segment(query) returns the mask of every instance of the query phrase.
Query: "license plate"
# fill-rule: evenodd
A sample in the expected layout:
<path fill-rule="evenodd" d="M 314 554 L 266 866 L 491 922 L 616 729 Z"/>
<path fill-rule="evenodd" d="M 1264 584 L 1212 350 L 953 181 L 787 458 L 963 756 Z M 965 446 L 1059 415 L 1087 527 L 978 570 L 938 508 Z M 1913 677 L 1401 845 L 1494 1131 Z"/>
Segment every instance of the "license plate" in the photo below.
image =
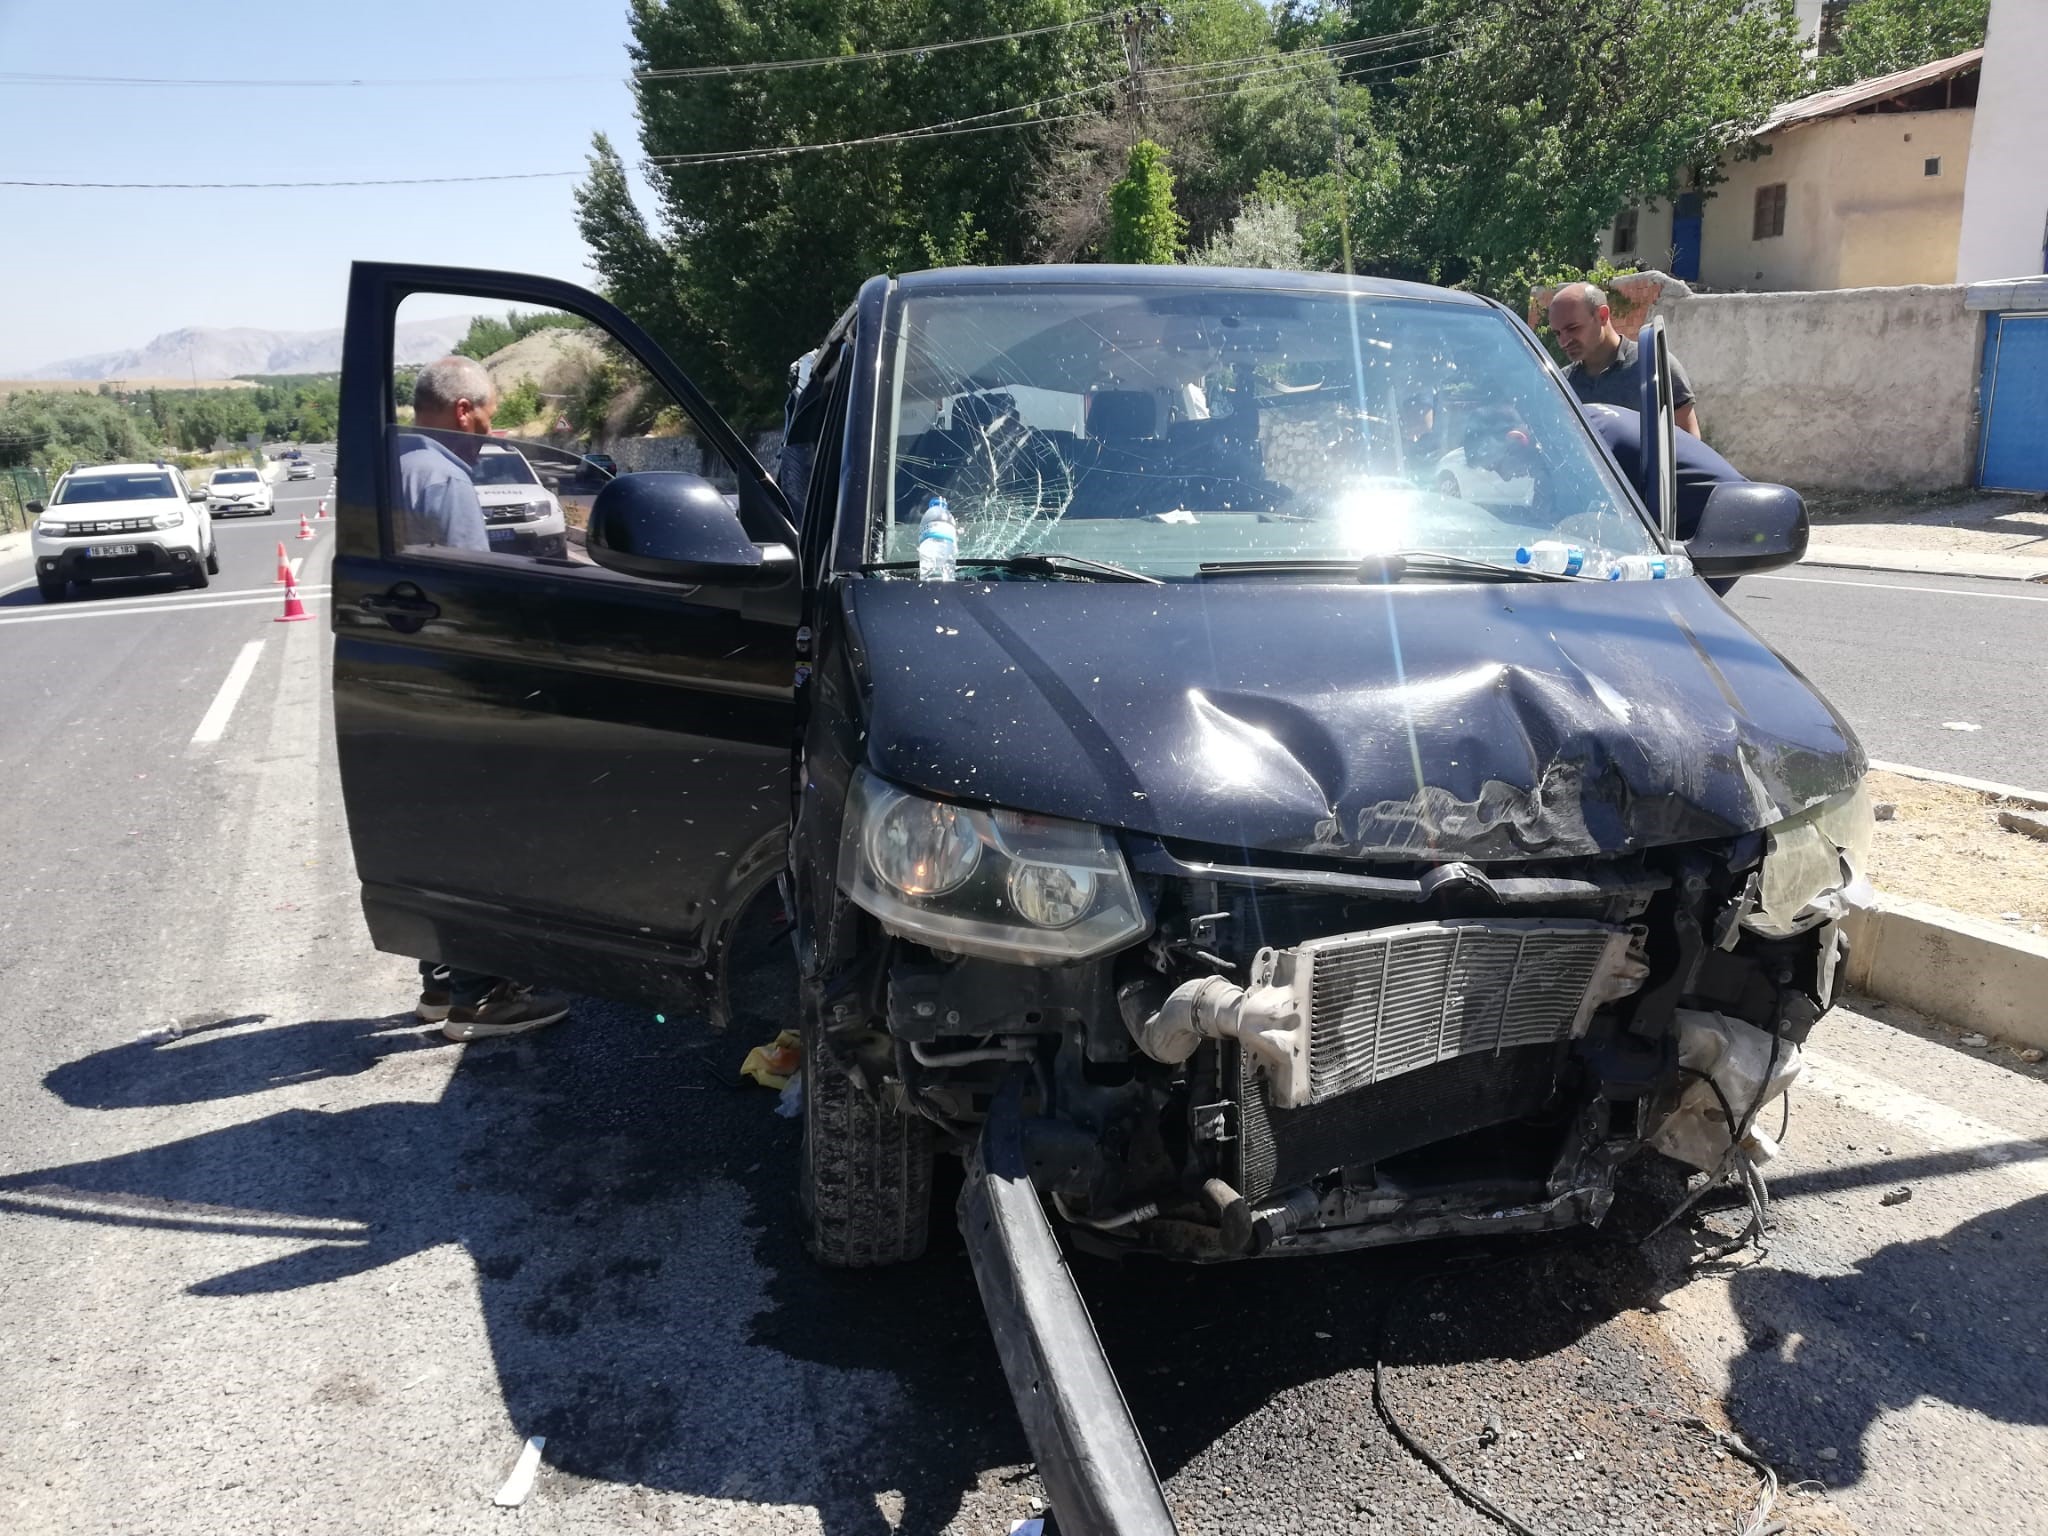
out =
<path fill-rule="evenodd" d="M 131 544 L 110 545 L 89 547 L 86 553 L 89 557 L 98 558 L 133 556 L 138 553 L 138 546 Z"/>
<path fill-rule="evenodd" d="M 516 536 L 517 530 L 506 528 L 491 528 L 486 530 L 489 542 L 509 542 Z"/>

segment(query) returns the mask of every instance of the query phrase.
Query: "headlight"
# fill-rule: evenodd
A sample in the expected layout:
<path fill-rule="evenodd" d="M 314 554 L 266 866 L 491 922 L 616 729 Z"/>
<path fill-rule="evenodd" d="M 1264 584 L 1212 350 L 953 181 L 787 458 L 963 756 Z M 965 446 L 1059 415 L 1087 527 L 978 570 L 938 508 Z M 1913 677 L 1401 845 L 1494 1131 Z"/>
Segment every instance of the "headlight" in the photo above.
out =
<path fill-rule="evenodd" d="M 1152 921 L 1113 842 L 1100 827 L 1023 813 L 953 805 L 906 792 L 861 771 L 855 774 L 842 835 L 839 881 L 851 898 L 892 932 L 940 950 L 1003 960 L 1045 963 L 1086 958 L 1119 948 L 1146 933 Z"/>
<path fill-rule="evenodd" d="M 157 529 L 169 529 L 181 526 L 185 521 L 185 511 L 181 508 L 171 511 L 157 514 L 152 519 L 152 526 Z"/>
<path fill-rule="evenodd" d="M 1759 873 L 1756 908 L 1744 921 L 1750 929 L 1769 937 L 1788 937 L 1842 914 L 1846 907 L 1845 891 L 1868 865 L 1876 818 L 1864 783 L 1767 829 L 1766 854 Z"/>
<path fill-rule="evenodd" d="M 68 525 L 61 521 L 46 516 L 39 518 L 35 526 L 35 531 L 45 536 L 62 537 L 68 533 Z"/>

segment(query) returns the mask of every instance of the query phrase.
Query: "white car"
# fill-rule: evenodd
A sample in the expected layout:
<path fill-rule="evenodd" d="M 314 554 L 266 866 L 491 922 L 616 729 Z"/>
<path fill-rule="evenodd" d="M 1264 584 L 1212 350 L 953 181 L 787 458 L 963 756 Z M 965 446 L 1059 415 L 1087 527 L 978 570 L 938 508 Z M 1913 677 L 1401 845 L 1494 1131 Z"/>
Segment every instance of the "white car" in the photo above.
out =
<path fill-rule="evenodd" d="M 240 513 L 271 515 L 275 510 L 273 488 L 259 470 L 250 468 L 229 468 L 216 471 L 207 487 L 207 510 L 213 516 Z"/>
<path fill-rule="evenodd" d="M 526 457 L 515 448 L 499 443 L 486 443 L 481 449 L 472 476 L 484 515 L 491 551 L 556 557 L 566 553 L 566 522 L 560 500 L 543 485 Z"/>
<path fill-rule="evenodd" d="M 310 461 L 302 458 L 291 461 L 287 474 L 287 479 L 292 481 L 313 479 L 315 472 L 315 465 Z"/>
<path fill-rule="evenodd" d="M 1418 475 L 1422 483 L 1448 497 L 1491 507 L 1527 507 L 1533 492 L 1533 482 L 1526 476 L 1510 479 L 1468 462 L 1465 449 L 1456 447 Z"/>
<path fill-rule="evenodd" d="M 30 502 L 27 509 L 38 517 L 31 531 L 31 549 L 38 588 L 45 601 L 62 601 L 73 582 L 83 586 L 100 579 L 169 575 L 194 588 L 206 588 L 210 576 L 219 572 L 218 554 L 205 492 L 192 490 L 178 468 L 159 462 L 76 467 L 60 478 L 48 504 Z"/>

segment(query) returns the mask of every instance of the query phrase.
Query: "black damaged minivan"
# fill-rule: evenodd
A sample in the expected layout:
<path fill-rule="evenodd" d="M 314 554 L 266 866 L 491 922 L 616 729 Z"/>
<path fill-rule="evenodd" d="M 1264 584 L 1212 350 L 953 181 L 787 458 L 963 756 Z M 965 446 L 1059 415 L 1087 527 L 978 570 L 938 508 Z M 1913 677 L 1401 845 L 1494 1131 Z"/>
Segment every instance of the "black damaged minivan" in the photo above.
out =
<path fill-rule="evenodd" d="M 1437 288 L 1315 274 L 1108 266 L 949 270 L 871 279 L 804 365 L 773 474 L 642 331 L 604 299 L 554 281 L 475 271 L 358 263 L 348 304 L 334 588 L 335 727 L 369 929 L 384 950 L 675 1009 L 687 993 L 724 1018 L 726 950 L 744 912 L 773 903 L 791 926 L 804 1036 L 802 1199 L 812 1251 L 828 1265 L 891 1264 L 924 1249 L 935 1156 L 1001 1157 L 1087 1246 L 1217 1260 L 1599 1221 L 1621 1162 L 1652 1146 L 1705 1168 L 1770 1151 L 1755 1112 L 1797 1072 L 1800 1043 L 1833 998 L 1848 891 L 1870 840 L 1862 750 L 1842 718 L 1708 589 L 1707 581 L 1789 564 L 1804 550 L 1805 511 L 1783 487 L 1721 487 L 1681 547 L 1598 443 L 1533 334 L 1502 306 Z M 570 550 L 539 558 L 408 543 L 395 464 L 419 434 L 393 376 L 406 319 L 500 305 L 561 312 L 539 397 L 565 402 L 550 429 L 518 444 L 569 509 Z M 920 569 L 920 525 L 942 499 L 956 531 L 951 573 Z"/>

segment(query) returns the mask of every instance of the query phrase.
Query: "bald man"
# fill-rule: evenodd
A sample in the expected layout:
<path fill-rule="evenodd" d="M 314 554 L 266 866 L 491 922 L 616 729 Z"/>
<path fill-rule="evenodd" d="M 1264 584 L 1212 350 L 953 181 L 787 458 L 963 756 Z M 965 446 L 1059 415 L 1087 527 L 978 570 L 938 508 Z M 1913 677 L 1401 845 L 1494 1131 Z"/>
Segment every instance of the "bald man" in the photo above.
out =
<path fill-rule="evenodd" d="M 399 434 L 399 543 L 406 547 L 434 546 L 489 552 L 484 515 L 470 472 L 490 431 L 496 392 L 488 372 L 474 359 L 451 355 L 425 366 L 416 378 L 413 401 L 415 426 L 426 430 Z M 454 447 L 428 432 L 449 434 Z"/>
<path fill-rule="evenodd" d="M 1582 282 L 1565 285 L 1551 298 L 1548 323 L 1570 361 L 1563 375 L 1581 401 L 1640 410 L 1640 388 L 1635 372 L 1639 349 L 1635 339 L 1622 337 L 1614 326 L 1606 294 L 1596 285 Z M 1674 355 L 1671 360 L 1675 423 L 1696 437 L 1701 435 L 1694 394 L 1685 372 Z"/>

